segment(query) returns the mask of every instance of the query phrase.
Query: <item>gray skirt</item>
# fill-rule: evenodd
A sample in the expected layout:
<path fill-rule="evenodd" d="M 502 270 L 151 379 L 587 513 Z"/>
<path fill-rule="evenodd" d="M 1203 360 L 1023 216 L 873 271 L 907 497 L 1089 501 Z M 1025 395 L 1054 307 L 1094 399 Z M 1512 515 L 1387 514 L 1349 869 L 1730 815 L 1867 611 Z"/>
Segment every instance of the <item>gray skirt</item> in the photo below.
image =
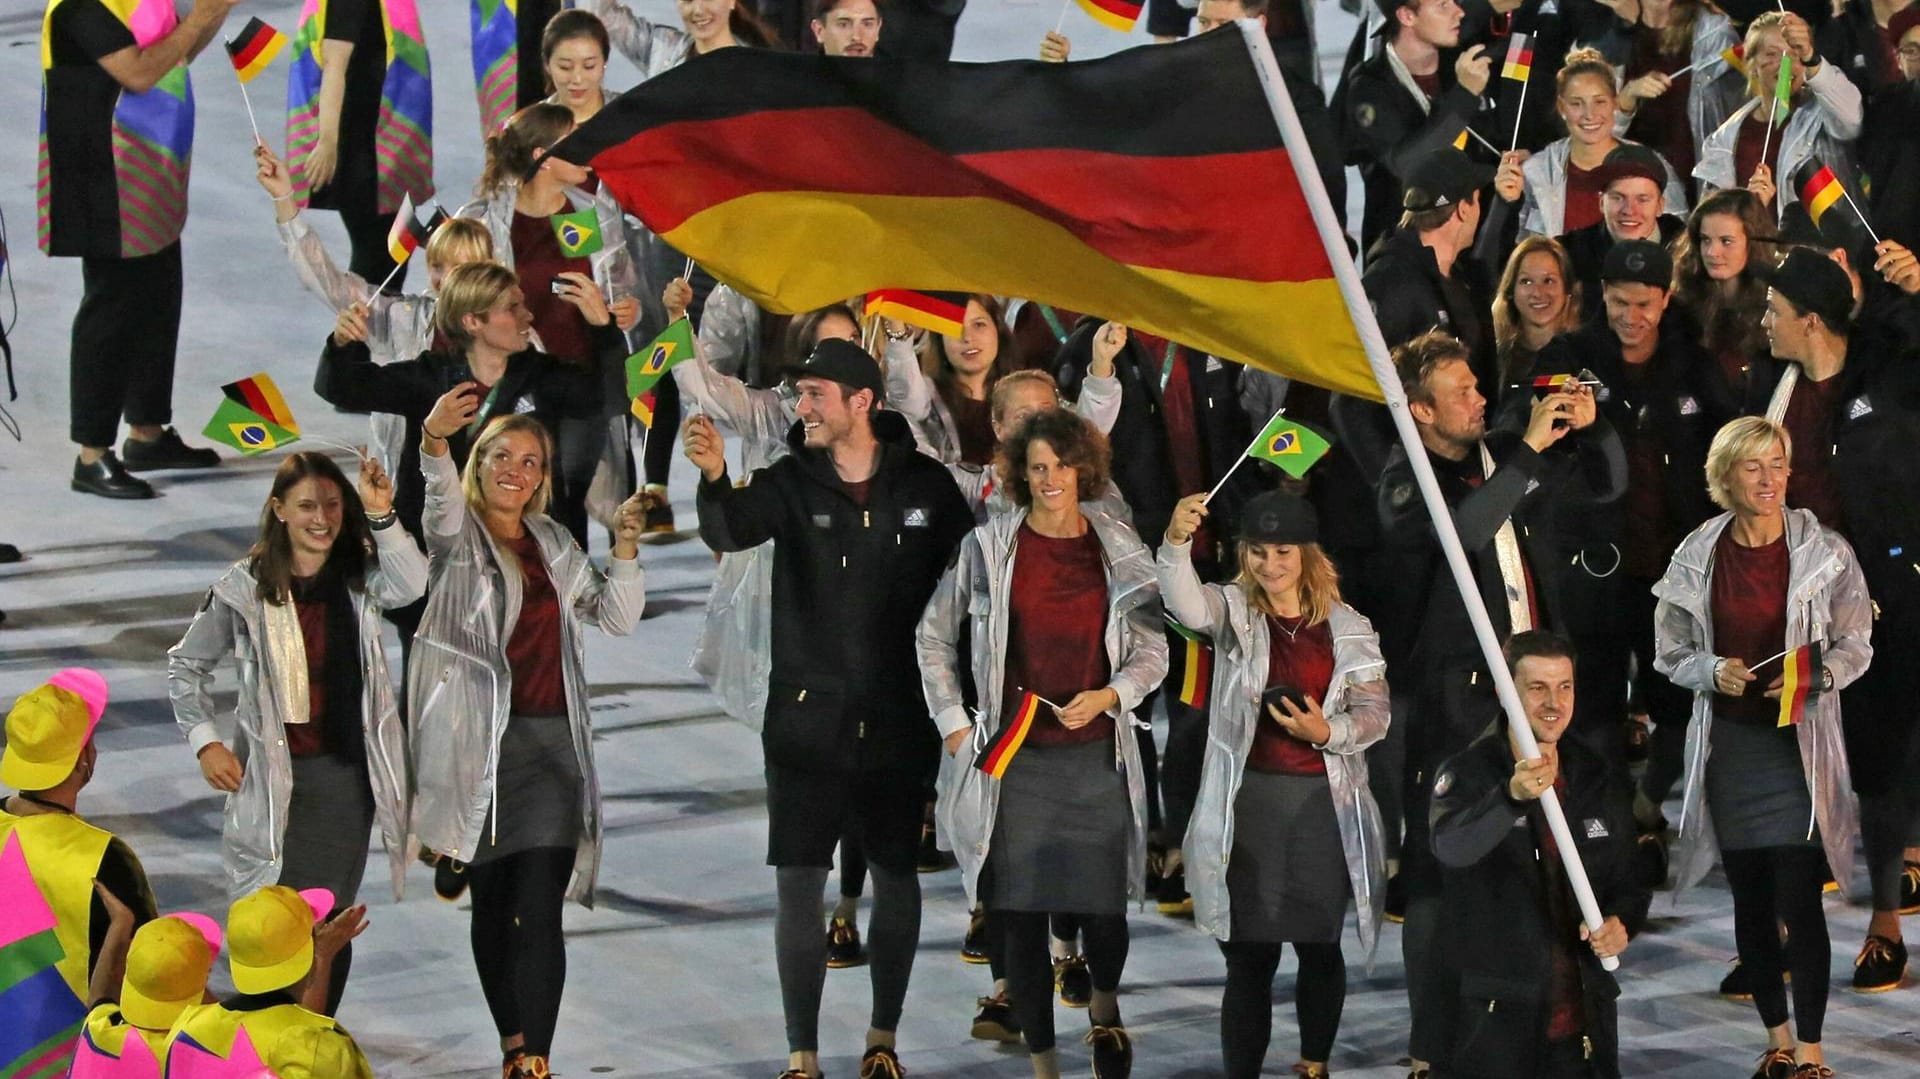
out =
<path fill-rule="evenodd" d="M 1234 838 L 1226 876 L 1231 916 L 1231 939 L 1236 942 L 1339 942 L 1352 890 L 1328 778 L 1315 775 L 1279 775 L 1247 770 L 1234 803 Z"/>
<path fill-rule="evenodd" d="M 1023 748 L 1017 753 L 1000 783 L 1000 796 L 985 873 L 988 882 L 983 891 L 989 909 L 1053 913 L 1124 914 L 1127 897 L 1128 850 L 1131 810 L 1126 775 L 1116 767 L 1114 741 L 1104 739 L 1083 745 Z"/>
<path fill-rule="evenodd" d="M 500 744 L 496 801 L 483 825 L 481 842 L 471 863 L 484 864 L 504 856 L 541 847 L 573 848 L 577 845 L 583 825 L 581 804 L 582 780 L 569 717 L 530 717 L 515 715 L 510 717 Z M 497 825 L 492 814 L 497 807 Z"/>
<path fill-rule="evenodd" d="M 1817 829 L 1809 839 L 1812 806 L 1794 728 L 1749 725 L 1716 717 L 1710 729 L 1710 752 L 1705 771 L 1706 798 L 1717 842 L 1722 851 L 1787 846 L 1818 846 Z"/>
<path fill-rule="evenodd" d="M 278 883 L 294 889 L 325 888 L 334 894 L 336 910 L 353 905 L 364 876 L 375 809 L 365 763 L 328 755 L 292 758 L 293 780 Z"/>

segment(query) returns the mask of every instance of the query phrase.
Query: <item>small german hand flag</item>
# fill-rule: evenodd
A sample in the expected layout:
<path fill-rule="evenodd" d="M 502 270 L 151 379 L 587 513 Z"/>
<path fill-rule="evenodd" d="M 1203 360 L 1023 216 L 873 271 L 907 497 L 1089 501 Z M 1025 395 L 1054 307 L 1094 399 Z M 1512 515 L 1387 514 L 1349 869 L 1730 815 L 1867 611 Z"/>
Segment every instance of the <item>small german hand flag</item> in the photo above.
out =
<path fill-rule="evenodd" d="M 286 36 L 259 18 L 251 18 L 237 36 L 226 40 L 225 46 L 241 84 L 249 82 L 268 67 L 287 42 Z"/>
<path fill-rule="evenodd" d="M 1511 35 L 1501 74 L 1503 78 L 1524 83 L 1529 81 L 1532 58 L 1532 44 L 1526 34 L 1516 32 Z"/>
<path fill-rule="evenodd" d="M 997 779 L 1003 778 L 1012 759 L 1023 744 L 1037 718 L 1039 710 L 1045 702 L 1036 694 L 1024 691 L 1010 721 L 1005 723 L 976 763 L 976 767 Z"/>
<path fill-rule="evenodd" d="M 1166 620 L 1170 629 L 1184 641 L 1181 687 L 1177 695 L 1179 702 L 1192 709 L 1205 709 L 1210 686 L 1212 646 L 1203 635 L 1168 616 Z"/>
<path fill-rule="evenodd" d="M 283 396 L 272 378 L 264 372 L 223 386 L 222 393 L 229 400 L 297 435 L 300 429 Z"/>
<path fill-rule="evenodd" d="M 1816 702 L 1822 690 L 1825 676 L 1822 661 L 1822 645 L 1816 641 L 1793 650 L 1784 657 L 1779 713 L 1777 728 L 1800 724 L 1808 706 Z"/>
<path fill-rule="evenodd" d="M 1078 4 L 1087 15 L 1103 25 L 1123 33 L 1131 32 L 1143 11 L 1144 4 L 1125 0 L 1077 0 Z"/>
<path fill-rule="evenodd" d="M 891 318 L 950 337 L 959 337 L 963 329 L 967 299 L 964 293 L 942 292 L 921 292 L 903 289 L 881 289 L 867 294 L 865 306 L 866 315 Z"/>
<path fill-rule="evenodd" d="M 1844 188 L 1829 166 L 1820 164 L 1812 174 L 1803 181 L 1800 188 L 1800 199 L 1811 221 L 1817 227 L 1825 213 L 1845 196 Z"/>
<path fill-rule="evenodd" d="M 1744 43 L 1737 43 L 1722 51 L 1721 58 L 1735 71 L 1743 76 L 1747 73 L 1747 67 L 1744 54 Z"/>
<path fill-rule="evenodd" d="M 406 262 L 412 253 L 430 238 L 431 231 L 419 221 L 410 194 L 403 194 L 402 202 L 395 216 L 388 235 L 389 256 L 396 264 Z"/>
<path fill-rule="evenodd" d="M 640 422 L 642 426 L 650 430 L 654 422 L 655 406 L 655 394 L 650 391 L 632 398 L 630 409 L 631 414 Z"/>

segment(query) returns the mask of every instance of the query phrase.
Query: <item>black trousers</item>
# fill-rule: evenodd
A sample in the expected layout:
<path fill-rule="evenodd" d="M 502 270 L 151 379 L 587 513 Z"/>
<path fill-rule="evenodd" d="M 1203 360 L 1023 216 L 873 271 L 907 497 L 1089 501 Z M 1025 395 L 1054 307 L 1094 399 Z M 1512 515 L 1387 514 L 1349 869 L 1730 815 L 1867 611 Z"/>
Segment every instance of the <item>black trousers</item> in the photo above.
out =
<path fill-rule="evenodd" d="M 998 922 L 998 940 L 1006 971 L 1009 1003 L 1018 1020 L 1029 1052 L 1037 1055 L 1055 1047 L 1053 971 L 1049 947 L 1050 915 L 1044 912 L 988 911 L 989 923 Z M 1125 914 L 1080 914 L 1080 930 L 1093 988 L 1100 993 L 1117 992 L 1131 942 Z"/>
<path fill-rule="evenodd" d="M 512 854 L 485 864 L 468 866 L 472 901 L 471 945 L 481 986 L 500 1037 L 523 1034 L 526 1053 L 546 1057 L 551 1051 L 566 974 L 565 940 L 562 931 L 562 909 L 576 854 L 572 848 L 541 847 Z"/>
<path fill-rule="evenodd" d="M 1220 1027 L 1223 1061 L 1228 1079 L 1258 1079 L 1271 1039 L 1274 979 L 1284 950 L 1280 942 L 1220 942 L 1226 962 L 1226 982 L 1221 1006 Z M 1327 1063 L 1336 1037 L 1346 996 L 1346 967 L 1339 942 L 1294 943 L 1299 968 L 1295 986 L 1295 1009 L 1300 1032 L 1300 1058 L 1304 1060 Z"/>
<path fill-rule="evenodd" d="M 667 486 L 681 419 L 681 403 L 676 381 L 670 377 L 661 379 L 655 386 L 654 421 L 645 440 L 643 468 L 644 482 L 651 485 Z"/>
<path fill-rule="evenodd" d="M 348 233 L 350 245 L 349 269 L 377 288 L 394 270 L 395 264 L 389 254 L 387 239 L 396 214 L 377 210 L 377 193 L 372 197 L 341 198 L 338 211 L 343 225 Z M 399 292 L 405 283 L 407 271 L 403 268 L 393 278 L 388 291 Z"/>
<path fill-rule="evenodd" d="M 83 294 L 73 322 L 70 358 L 70 440 L 83 447 L 107 448 L 114 444 L 122 417 L 130 425 L 165 425 L 171 422 L 172 389 L 183 292 L 181 244 L 177 241 L 157 253 L 133 258 L 82 258 Z"/>
<path fill-rule="evenodd" d="M 1789 1019 L 1783 971 L 1792 972 L 1793 1019 L 1799 1042 L 1821 1042 L 1830 981 L 1830 939 L 1821 899 L 1826 875 L 1824 853 L 1816 846 L 1795 846 L 1722 851 L 1722 861 L 1734 904 L 1735 935 L 1739 957 L 1754 992 L 1754 1005 L 1768 1028 L 1784 1025 Z M 1781 942 L 1780 926 L 1786 928 L 1786 943 Z"/>

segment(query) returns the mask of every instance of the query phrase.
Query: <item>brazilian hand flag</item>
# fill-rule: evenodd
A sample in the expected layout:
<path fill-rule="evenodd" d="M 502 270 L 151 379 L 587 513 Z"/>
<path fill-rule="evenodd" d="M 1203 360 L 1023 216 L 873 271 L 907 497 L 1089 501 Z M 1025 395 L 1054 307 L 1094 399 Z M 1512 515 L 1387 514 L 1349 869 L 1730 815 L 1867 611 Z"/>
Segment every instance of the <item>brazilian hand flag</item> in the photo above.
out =
<path fill-rule="evenodd" d="M 223 397 L 215 413 L 203 432 L 206 437 L 230 446 L 249 456 L 267 452 L 298 440 L 298 433 L 271 421 L 232 399 Z"/>
<path fill-rule="evenodd" d="M 604 247 L 597 210 L 590 205 L 587 209 L 552 215 L 550 221 L 562 251 L 569 258 L 586 257 L 599 251 Z"/>
<path fill-rule="evenodd" d="M 630 398 L 638 398 L 649 392 L 676 365 L 693 355 L 694 343 L 690 320 L 683 316 L 670 325 L 650 343 L 625 361 L 627 393 Z"/>
<path fill-rule="evenodd" d="M 1308 469 L 1329 451 L 1330 445 L 1327 439 L 1304 425 L 1289 420 L 1276 413 L 1248 450 L 1248 456 L 1275 464 L 1294 478 L 1303 478 Z"/>

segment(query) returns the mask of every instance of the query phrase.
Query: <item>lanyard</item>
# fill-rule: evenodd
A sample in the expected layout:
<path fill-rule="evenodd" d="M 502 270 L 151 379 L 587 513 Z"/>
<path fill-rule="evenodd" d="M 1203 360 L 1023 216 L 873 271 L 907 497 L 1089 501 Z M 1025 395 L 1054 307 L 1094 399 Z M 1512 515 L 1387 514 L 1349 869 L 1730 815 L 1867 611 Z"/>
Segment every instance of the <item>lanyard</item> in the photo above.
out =
<path fill-rule="evenodd" d="M 502 377 L 494 386 L 490 388 L 487 396 L 476 413 L 475 418 L 466 426 L 465 433 L 470 441 L 485 424 L 493 409 L 500 387 L 500 382 L 504 381 L 504 372 Z"/>
<path fill-rule="evenodd" d="M 1168 340 L 1164 351 L 1162 367 L 1160 377 L 1160 387 L 1163 392 L 1168 384 L 1172 374 L 1178 345 Z"/>
<path fill-rule="evenodd" d="M 1048 305 L 1036 303 L 1034 306 L 1039 310 L 1043 318 L 1056 339 L 1056 343 L 1064 343 L 1068 336 L 1066 329 L 1055 311 Z"/>

